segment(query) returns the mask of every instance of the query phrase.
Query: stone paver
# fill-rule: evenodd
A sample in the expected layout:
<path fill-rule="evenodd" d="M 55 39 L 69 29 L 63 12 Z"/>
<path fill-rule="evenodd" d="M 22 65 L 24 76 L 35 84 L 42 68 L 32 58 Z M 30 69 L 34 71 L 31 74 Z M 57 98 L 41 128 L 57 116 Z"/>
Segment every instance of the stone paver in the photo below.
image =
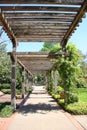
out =
<path fill-rule="evenodd" d="M 18 113 L 15 117 L 13 121 L 9 127 L 8 130 L 83 130 L 83 128 L 69 115 L 68 115 L 62 111 L 62 110 L 54 100 L 54 99 L 50 98 L 52 97 L 48 95 L 43 88 L 43 87 L 39 86 L 41 87 L 34 87 L 34 91 L 33 92 L 30 96 L 28 100 L 26 102 L 21 108 Z"/>
<path fill-rule="evenodd" d="M 87 115 L 80 115 L 82 116 L 78 115 L 80 116 L 74 116 L 74 117 L 85 129 L 86 130 L 87 130 Z"/>

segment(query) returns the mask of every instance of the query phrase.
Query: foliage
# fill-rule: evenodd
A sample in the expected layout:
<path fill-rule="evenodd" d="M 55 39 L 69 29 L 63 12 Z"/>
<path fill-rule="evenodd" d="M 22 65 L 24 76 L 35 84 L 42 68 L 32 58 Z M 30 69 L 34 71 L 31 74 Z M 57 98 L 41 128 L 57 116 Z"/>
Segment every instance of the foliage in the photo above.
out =
<path fill-rule="evenodd" d="M 68 104 L 71 103 L 78 102 L 79 99 L 78 98 L 77 94 L 73 93 L 71 93 L 69 92 Z"/>
<path fill-rule="evenodd" d="M 1 89 L 1 91 L 5 94 L 11 94 L 11 89 L 9 89 L 5 88 L 7 89 Z"/>
<path fill-rule="evenodd" d="M 11 94 L 11 89 L 3 88 L 5 89 L 1 89 L 1 91 L 5 94 Z M 16 94 L 21 94 L 21 89 L 16 89 Z"/>
<path fill-rule="evenodd" d="M 44 75 L 40 74 L 35 75 L 33 76 L 35 84 L 42 85 L 46 84 L 45 83 L 45 79 Z"/>
<path fill-rule="evenodd" d="M 0 90 L 3 89 L 10 89 L 10 84 L 8 83 L 3 83 L 1 84 L 0 85 Z"/>
<path fill-rule="evenodd" d="M 76 90 L 77 80 L 78 78 L 82 73 L 80 66 L 82 59 L 82 55 L 80 51 L 75 47 L 75 45 L 70 43 L 71 44 L 67 44 L 66 48 L 68 54 L 69 52 L 69 56 L 65 56 L 63 55 L 59 56 L 58 60 L 54 60 L 55 64 L 56 62 L 58 72 L 59 72 L 60 81 L 61 81 L 59 85 L 63 87 L 64 91 L 64 93 L 65 103 L 74 102 L 72 101 L 78 100 L 77 95 L 76 97 L 73 93 L 71 96 L 71 92 L 76 94 Z M 55 44 L 51 46 L 50 44 L 45 43 L 43 49 L 44 50 L 45 48 L 45 51 L 52 52 L 62 52 L 62 48 L 59 44 Z M 50 91 L 53 91 L 52 86 L 54 85 L 53 83 L 53 79 L 51 76 L 50 83 L 50 89 L 51 87 Z"/>
<path fill-rule="evenodd" d="M 17 89 L 21 89 L 22 83 L 22 68 L 18 65 L 17 64 L 16 73 L 17 76 L 16 81 L 16 87 Z"/>
<path fill-rule="evenodd" d="M 6 103 L 0 103 L 0 117 L 10 117 L 13 113 L 13 109 L 10 103 L 8 102 L 4 102 Z"/>
<path fill-rule="evenodd" d="M 82 102 L 78 102 L 78 103 L 69 104 L 65 106 L 65 110 L 66 110 L 71 113 L 74 114 L 78 115 L 76 114 L 80 115 L 85 114 L 87 114 L 87 103 Z"/>
<path fill-rule="evenodd" d="M 6 83 L 10 84 L 11 78 L 11 64 L 10 59 L 6 52 L 6 44 L 0 44 L 0 83 L 3 84 L 1 83 Z"/>
<path fill-rule="evenodd" d="M 43 52 L 49 52 L 52 47 L 53 49 L 53 46 L 57 43 L 49 42 L 45 42 L 42 49 L 40 50 Z"/>
<path fill-rule="evenodd" d="M 59 93 L 64 92 L 64 91 L 63 87 L 59 86 L 57 86 L 57 93 Z"/>
<path fill-rule="evenodd" d="M 83 77 L 79 77 L 77 80 L 77 88 L 82 88 L 80 87 L 87 88 L 87 79 L 86 79 Z"/>
<path fill-rule="evenodd" d="M 68 93 L 71 93 L 72 90 L 74 94 L 74 91 L 76 91 L 75 86 L 76 88 L 76 81 L 78 76 L 80 75 L 81 71 L 79 65 L 81 61 L 81 56 L 78 50 L 75 46 L 76 45 L 70 44 L 68 44 L 66 48 L 68 53 L 69 53 L 71 54 L 67 57 L 63 56 L 61 56 L 57 62 L 58 62 L 58 70 L 61 80 L 61 85 L 62 85 L 64 89 L 64 93 L 65 103 L 69 103 L 71 100 L 72 98 L 74 102 L 75 101 L 74 98 L 75 100 L 75 95 L 70 96 L 72 95 Z M 59 50 L 60 51 L 61 51 L 61 47 L 57 45 L 55 46 L 51 50 L 52 53 L 54 51 L 55 52 Z"/>
<path fill-rule="evenodd" d="M 10 89 L 9 91 L 10 88 L 11 82 L 11 62 L 10 58 L 7 54 L 6 49 L 6 44 L 0 44 L 0 89 L 2 89 L 2 91 L 6 93 L 10 93 Z M 16 88 L 19 89 L 21 88 L 22 79 L 21 72 L 22 74 L 21 69 L 18 65 L 17 67 L 17 71 L 16 69 L 17 77 L 16 84 Z M 7 92 L 6 90 L 7 88 Z"/>
<path fill-rule="evenodd" d="M 83 77 L 87 77 L 87 54 L 85 55 L 82 54 L 82 58 L 83 56 L 82 61 L 80 65 L 80 66 L 82 70 L 82 75 Z"/>

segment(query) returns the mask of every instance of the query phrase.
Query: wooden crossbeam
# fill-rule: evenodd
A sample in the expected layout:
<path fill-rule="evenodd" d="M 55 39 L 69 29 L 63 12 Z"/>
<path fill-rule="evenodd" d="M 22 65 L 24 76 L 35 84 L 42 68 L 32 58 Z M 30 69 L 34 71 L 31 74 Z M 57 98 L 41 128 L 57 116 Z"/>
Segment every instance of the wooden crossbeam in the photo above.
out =
<path fill-rule="evenodd" d="M 39 18 L 32 19 L 34 18 L 29 19 L 31 18 L 27 18 L 23 17 L 25 18 L 13 18 L 11 19 L 7 18 L 7 21 L 10 22 L 10 21 L 14 23 L 15 21 L 18 22 L 27 22 L 25 23 L 30 22 L 32 23 L 33 21 L 36 22 L 34 21 L 45 22 L 43 21 L 47 22 L 45 21 L 52 22 L 63 22 L 61 21 L 66 22 L 73 22 L 71 21 L 75 18 L 70 19 L 72 18 L 54 18 L 56 19 L 50 18 L 42 18 L 44 19 L 41 18 L 37 19 Z"/>
<path fill-rule="evenodd" d="M 40 37 L 41 37 L 42 34 L 45 38 L 45 36 L 51 36 L 49 37 L 53 36 L 58 37 L 56 36 L 60 37 L 64 37 L 65 33 L 64 32 L 60 33 L 58 32 L 54 32 L 50 31 L 52 32 L 43 32 L 45 33 L 41 32 L 29 33 L 22 33 L 22 35 L 20 31 L 20 33 L 14 33 L 16 37 L 20 37 L 21 38 L 22 37 L 26 37 L 27 39 L 26 35 L 29 37 L 33 37 L 31 36 L 35 37 L 33 36 L 37 37 L 35 36 Z M 20 36 L 21 34 L 21 37 Z"/>
<path fill-rule="evenodd" d="M 0 12 L 0 21 L 2 24 L 2 25 L 4 28 L 10 39 L 14 45 L 18 45 L 17 44 L 14 34 L 13 34 L 11 29 L 9 25 L 4 17 L 4 14 L 3 16 L 1 9 Z"/>
<path fill-rule="evenodd" d="M 39 5 L 35 6 L 34 5 L 32 6 L 27 5 L 29 6 L 17 6 L 19 5 L 15 6 L 17 5 L 9 6 L 10 5 L 6 6 L 0 6 L 0 7 L 2 10 L 3 11 L 47 11 L 45 12 L 50 11 L 56 11 L 61 12 L 59 11 L 64 12 L 78 12 L 79 11 L 79 7 L 78 6 L 76 7 L 73 6 L 72 8 L 72 6 L 70 7 L 67 6 L 63 7 L 64 6 L 60 7 L 62 6 L 54 7 L 50 7 L 52 6 L 44 7 L 43 5 L 41 6 L 37 6 Z"/>
<path fill-rule="evenodd" d="M 10 25 L 13 30 L 19 29 L 17 30 L 23 29 L 21 30 L 28 29 L 43 29 L 41 30 L 45 29 L 43 30 L 48 29 L 56 30 L 54 29 L 58 30 L 56 29 L 65 30 L 69 29 L 69 25 L 65 24 L 39 24 L 41 25 L 37 24 L 33 24 L 25 25 L 25 26 L 21 24 L 19 24 L 13 25 L 15 24 L 11 25 L 13 24 Z M 19 25 L 19 26 L 18 27 L 18 25 Z"/>
<path fill-rule="evenodd" d="M 49 32 L 44 32 L 46 31 L 42 32 L 41 31 L 39 32 L 40 31 L 36 32 L 38 31 L 34 32 L 27 32 L 29 31 L 25 32 L 20 33 L 22 32 L 20 32 L 14 33 L 16 37 L 20 37 L 20 38 L 24 37 L 28 38 L 26 37 L 43 37 L 48 36 L 46 37 L 52 36 L 50 37 L 54 36 L 52 37 L 56 36 L 54 37 L 59 36 L 60 37 L 61 35 L 61 37 L 65 35 L 66 32 L 52 32 L 52 30 Z"/>
<path fill-rule="evenodd" d="M 61 43 L 62 39 L 61 37 L 61 39 L 55 38 L 56 39 L 52 38 L 28 38 L 30 39 L 26 38 L 28 39 L 21 38 L 17 38 L 17 41 L 20 42 L 37 42 L 35 41 L 40 42 L 54 42 Z"/>
<path fill-rule="evenodd" d="M 12 21 L 7 22 L 11 25 L 9 26 L 20 26 L 18 27 L 23 26 L 27 26 L 31 25 L 29 26 L 36 25 L 42 25 L 40 26 L 44 25 L 42 26 L 46 25 L 49 26 L 53 25 L 62 26 L 70 26 L 71 24 L 71 22 L 62 22 L 64 21 L 60 22 L 56 21 L 57 22 L 53 21 L 49 21 L 51 20 L 47 21 L 24 21 L 26 22 L 20 21 L 16 21 L 12 22 Z"/>
<path fill-rule="evenodd" d="M 54 39 L 58 38 L 59 38 L 59 39 L 64 37 L 65 33 L 61 34 L 55 33 L 50 34 L 52 33 L 40 33 L 34 34 L 36 33 L 32 34 L 24 34 L 26 33 L 22 34 L 23 35 L 19 34 L 15 34 L 15 35 L 17 38 L 22 38 L 26 39 L 33 38 L 31 39 L 36 38 L 56 38 Z M 21 37 L 19 36 L 21 35 Z M 27 35 L 27 36 L 26 37 L 26 35 Z"/>
<path fill-rule="evenodd" d="M 0 4 L 64 4 L 68 5 L 66 4 L 71 5 L 81 5 L 84 0 L 66 0 L 68 1 L 64 0 L 40 0 L 42 1 L 38 0 L 0 0 Z"/>
<path fill-rule="evenodd" d="M 29 34 L 40 33 L 52 33 L 50 34 L 56 33 L 60 33 L 60 34 L 64 32 L 64 33 L 68 31 L 65 29 L 51 28 L 52 29 L 48 28 L 47 29 L 43 28 L 34 28 L 30 29 L 26 28 L 27 29 L 23 28 L 19 28 L 13 29 L 12 27 L 12 29 L 14 33 L 14 34 L 19 33 L 24 34 L 25 33 Z"/>
<path fill-rule="evenodd" d="M 22 66 L 25 70 L 27 72 L 31 75 L 32 75 L 32 74 L 26 66 L 19 60 L 17 60 L 17 63 Z"/>
<path fill-rule="evenodd" d="M 62 18 L 60 17 L 65 18 L 71 18 L 75 17 L 76 14 L 74 13 L 75 14 L 69 13 L 64 13 L 66 12 L 62 13 L 39 13 L 41 12 L 37 13 L 36 12 L 34 13 L 29 12 L 31 13 L 26 12 L 28 13 L 24 12 L 16 12 L 18 13 L 12 12 L 14 13 L 10 12 L 4 12 L 5 17 L 8 18 L 24 18 L 22 17 L 27 18 Z"/>

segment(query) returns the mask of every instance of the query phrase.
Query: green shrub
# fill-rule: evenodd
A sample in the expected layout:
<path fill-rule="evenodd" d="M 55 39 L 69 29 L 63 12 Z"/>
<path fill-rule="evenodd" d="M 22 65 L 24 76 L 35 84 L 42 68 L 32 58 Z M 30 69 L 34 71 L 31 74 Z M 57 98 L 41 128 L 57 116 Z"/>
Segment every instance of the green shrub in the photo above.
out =
<path fill-rule="evenodd" d="M 87 88 L 87 80 L 84 78 L 78 78 L 77 83 L 77 88 L 84 88 L 82 87 Z"/>
<path fill-rule="evenodd" d="M 10 117 L 13 113 L 13 109 L 10 103 L 6 102 L 4 103 L 0 103 L 0 117 Z"/>
<path fill-rule="evenodd" d="M 60 98 L 60 95 L 59 94 L 55 94 L 54 97 L 56 100 Z"/>
<path fill-rule="evenodd" d="M 22 93 L 20 89 L 16 89 L 16 94 L 21 95 L 19 94 L 23 94 Z"/>
<path fill-rule="evenodd" d="M 81 102 L 77 102 L 79 103 L 73 103 L 72 105 L 72 103 L 65 106 L 65 110 L 66 110 L 71 113 L 81 115 L 79 114 L 84 114 L 82 115 L 87 114 L 87 103 Z"/>
<path fill-rule="evenodd" d="M 10 88 L 10 84 L 6 83 L 2 83 L 4 84 L 0 84 L 0 89 L 9 89 Z"/>
<path fill-rule="evenodd" d="M 71 103 L 78 102 L 79 99 L 78 98 L 77 94 L 73 93 L 71 93 L 69 94 L 68 103 Z"/>
<path fill-rule="evenodd" d="M 57 92 L 59 93 L 64 92 L 64 90 L 61 86 L 57 86 Z"/>
<path fill-rule="evenodd" d="M 1 89 L 2 92 L 6 94 L 11 94 L 11 89 Z"/>

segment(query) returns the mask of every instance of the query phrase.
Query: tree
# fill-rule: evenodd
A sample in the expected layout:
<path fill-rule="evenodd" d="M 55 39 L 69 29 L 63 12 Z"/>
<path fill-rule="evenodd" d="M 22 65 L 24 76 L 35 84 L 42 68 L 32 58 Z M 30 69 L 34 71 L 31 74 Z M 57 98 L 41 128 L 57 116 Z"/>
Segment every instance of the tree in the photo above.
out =
<path fill-rule="evenodd" d="M 45 42 L 42 49 L 40 50 L 43 52 L 49 52 L 52 47 L 53 49 L 54 45 L 58 44 L 57 43 L 53 42 Z"/>
<path fill-rule="evenodd" d="M 6 48 L 6 44 L 0 44 L 0 83 L 10 83 L 11 79 L 10 76 L 11 78 L 11 70 L 10 67 L 11 69 L 11 64 L 9 56 L 7 55 Z"/>
<path fill-rule="evenodd" d="M 4 44 L 0 44 L 0 87 L 1 89 L 6 88 L 4 89 L 8 88 L 7 89 L 9 88 L 10 90 L 11 80 L 11 63 L 10 56 L 7 54 L 6 49 L 6 44 L 2 43 Z M 22 78 L 21 74 L 22 72 L 20 71 L 22 71 L 20 66 L 18 65 L 17 64 L 16 73 L 17 76 L 16 81 L 16 85 L 17 89 L 21 89 Z"/>

